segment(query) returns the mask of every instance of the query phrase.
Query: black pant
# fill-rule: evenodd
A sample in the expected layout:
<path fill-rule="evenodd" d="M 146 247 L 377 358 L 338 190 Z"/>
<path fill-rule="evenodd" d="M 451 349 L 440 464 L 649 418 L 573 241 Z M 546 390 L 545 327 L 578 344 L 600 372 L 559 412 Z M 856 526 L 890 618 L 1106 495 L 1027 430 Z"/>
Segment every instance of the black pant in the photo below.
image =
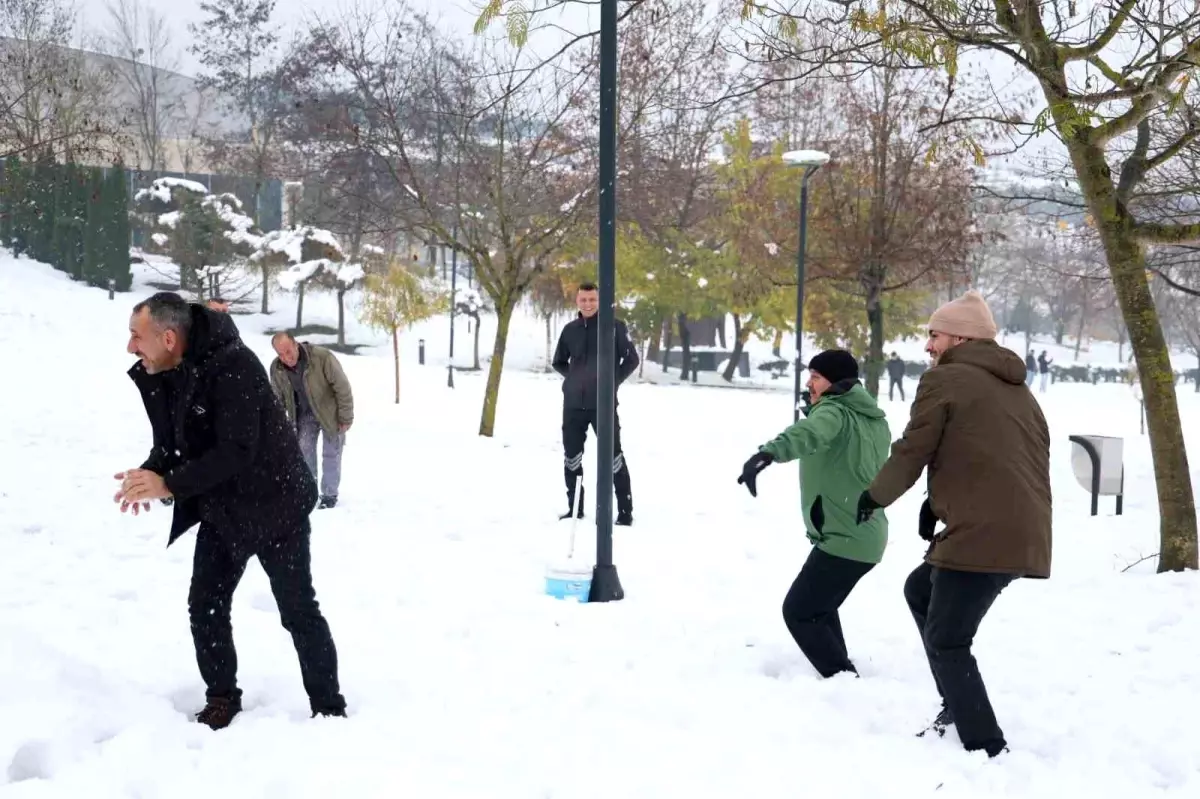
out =
<path fill-rule="evenodd" d="M 301 531 L 266 544 L 256 554 L 267 576 L 280 613 L 282 625 L 291 635 L 299 658 L 303 683 L 313 710 L 343 710 L 346 702 L 339 691 L 336 650 L 328 624 L 319 610 L 311 575 L 310 524 L 305 520 Z M 236 682 L 237 660 L 233 639 L 230 611 L 233 594 L 248 564 L 249 556 L 239 557 L 232 554 L 215 529 L 202 525 L 197 535 L 191 586 L 188 601 L 191 627 L 199 669 L 207 687 L 207 697 L 240 700 L 241 694 Z"/>
<path fill-rule="evenodd" d="M 952 718 L 965 749 L 998 753 L 1006 744 L 988 697 L 977 663 L 971 652 L 973 640 L 984 617 L 1003 589 L 1014 579 L 1013 575 L 967 572 L 941 568 L 922 563 L 907 578 L 904 589 L 905 598 L 920 632 L 937 689 Z"/>
<path fill-rule="evenodd" d="M 900 394 L 902 402 L 905 400 L 905 396 L 903 384 L 903 378 L 889 377 L 889 400 L 890 402 L 894 397 L 893 393 L 898 387 Z"/>
<path fill-rule="evenodd" d="M 828 554 L 814 547 L 791 587 L 783 603 L 783 617 L 789 631 L 799 647 L 820 675 L 827 678 L 844 671 L 857 673 L 849 658 L 842 630 L 838 611 L 859 580 L 873 568 L 874 564 L 856 561 Z"/>
<path fill-rule="evenodd" d="M 563 407 L 562 435 L 564 452 L 564 474 L 569 503 L 573 503 L 576 478 L 583 475 L 583 458 L 588 426 L 595 430 L 597 414 L 596 409 L 575 409 Z M 614 487 L 619 511 L 632 512 L 631 480 L 621 445 L 619 416 L 614 408 L 613 471 Z"/>

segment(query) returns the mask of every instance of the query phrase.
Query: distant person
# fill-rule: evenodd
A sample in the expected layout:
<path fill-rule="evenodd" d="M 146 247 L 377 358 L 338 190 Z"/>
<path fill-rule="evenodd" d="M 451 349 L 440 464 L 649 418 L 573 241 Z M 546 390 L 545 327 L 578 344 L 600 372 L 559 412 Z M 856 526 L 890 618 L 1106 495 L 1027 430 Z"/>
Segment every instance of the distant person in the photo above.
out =
<path fill-rule="evenodd" d="M 346 433 L 353 424 L 354 406 L 351 386 L 335 354 L 327 348 L 307 343 L 299 343 L 290 332 L 279 332 L 272 337 L 272 345 L 278 356 L 270 366 L 271 383 L 284 408 L 288 418 L 296 427 L 303 456 L 314 477 L 318 475 L 317 452 L 318 435 L 321 439 L 320 509 L 334 508 L 338 502 L 341 474 L 341 465 Z"/>
<path fill-rule="evenodd" d="M 312 580 L 309 519 L 318 491 L 258 357 L 242 343 L 231 318 L 164 291 L 134 306 L 127 351 L 141 359 L 128 371 L 142 397 L 153 432 L 153 448 L 142 466 L 116 474 L 122 485 L 114 498 L 124 511 L 149 510 L 151 500 L 174 503 L 168 546 L 198 522 L 188 606 L 198 668 L 207 687 L 207 704 L 195 719 L 213 729 L 225 728 L 242 709 L 230 612 L 233 595 L 251 557 L 257 557 L 269 580 L 284 628 L 291 634 L 313 715 L 345 716 L 345 701 L 339 690 L 336 649 L 327 623 L 319 609 Z"/>
<path fill-rule="evenodd" d="M 928 498 L 921 508 L 918 532 L 930 545 L 923 563 L 909 575 L 903 591 L 923 642 L 943 708 L 928 729 L 941 736 L 953 724 L 965 750 L 983 750 L 992 758 L 1007 749 L 971 647 L 980 624 L 1000 593 L 1017 577 L 1048 578 L 1051 570 L 1052 526 L 1048 426 L 1040 408 L 1025 382 L 1026 369 L 1019 356 L 995 343 L 996 326 L 986 302 L 976 291 L 937 308 L 930 320 L 926 350 L 934 364 L 921 378 L 903 436 L 892 444 L 890 457 L 859 500 L 858 520 L 866 523 L 877 508 L 890 506 L 928 470 Z M 946 524 L 940 533 L 934 530 L 939 519 Z"/>
<path fill-rule="evenodd" d="M 1038 363 L 1033 354 L 1032 350 L 1028 350 L 1025 358 L 1026 378 L 1026 383 L 1031 389 L 1033 385 L 1038 372 Z"/>
<path fill-rule="evenodd" d="M 205 306 L 210 310 L 222 313 L 230 313 L 230 303 L 219 296 L 214 296 L 206 301 Z"/>
<path fill-rule="evenodd" d="M 900 393 L 902 402 L 906 400 L 903 384 L 906 368 L 905 362 L 900 358 L 896 352 L 893 352 L 886 365 L 889 378 L 889 402 L 895 398 L 893 393 L 897 388 Z"/>
<path fill-rule="evenodd" d="M 789 427 L 746 462 L 739 480 L 756 497 L 756 476 L 771 463 L 800 460 L 802 518 L 812 549 L 783 602 L 783 619 L 796 644 L 824 679 L 843 672 L 858 673 L 848 654 L 838 611 L 862 577 L 880 562 L 887 544 L 888 524 L 883 513 L 862 525 L 856 522 L 856 501 L 887 459 L 891 438 L 885 414 L 859 382 L 858 364 L 849 352 L 830 349 L 810 359 L 808 387 L 812 405 L 806 416 Z"/>
<path fill-rule="evenodd" d="M 584 450 L 588 427 L 596 431 L 598 400 L 598 289 L 594 283 L 582 283 L 576 292 L 577 318 L 566 325 L 561 332 L 551 365 L 564 379 L 562 386 L 563 401 L 562 439 L 564 451 L 564 476 L 567 490 L 568 510 L 560 519 L 569 518 L 575 505 L 575 488 L 577 480 L 582 477 Z M 613 480 L 618 512 L 615 524 L 625 526 L 632 525 L 632 496 L 630 474 L 622 448 L 615 390 L 638 368 L 639 358 L 624 322 L 615 319 L 615 338 L 613 440 Z M 583 495 L 579 498 L 580 518 L 583 513 Z"/>
<path fill-rule="evenodd" d="M 1050 375 L 1050 367 L 1054 360 L 1049 358 L 1046 350 L 1043 350 L 1038 358 L 1038 364 L 1040 375 L 1039 392 L 1044 393 L 1046 392 Z"/>

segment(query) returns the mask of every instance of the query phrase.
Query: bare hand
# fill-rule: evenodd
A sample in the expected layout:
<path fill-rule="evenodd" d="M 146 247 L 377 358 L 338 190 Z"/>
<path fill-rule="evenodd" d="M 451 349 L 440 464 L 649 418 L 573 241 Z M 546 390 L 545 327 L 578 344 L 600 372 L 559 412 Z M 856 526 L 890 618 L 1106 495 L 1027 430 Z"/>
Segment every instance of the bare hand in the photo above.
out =
<path fill-rule="evenodd" d="M 346 423 L 342 424 L 339 424 L 338 428 L 340 433 L 346 433 L 350 428 L 352 424 Z"/>
<path fill-rule="evenodd" d="M 156 473 L 143 469 L 134 469 L 117 473 L 114 478 L 122 481 L 119 489 L 114 496 L 114 503 L 121 503 L 121 512 L 125 513 L 132 507 L 134 515 L 138 515 L 139 509 L 148 512 L 150 508 L 150 500 L 163 499 L 171 496 L 162 477 Z"/>

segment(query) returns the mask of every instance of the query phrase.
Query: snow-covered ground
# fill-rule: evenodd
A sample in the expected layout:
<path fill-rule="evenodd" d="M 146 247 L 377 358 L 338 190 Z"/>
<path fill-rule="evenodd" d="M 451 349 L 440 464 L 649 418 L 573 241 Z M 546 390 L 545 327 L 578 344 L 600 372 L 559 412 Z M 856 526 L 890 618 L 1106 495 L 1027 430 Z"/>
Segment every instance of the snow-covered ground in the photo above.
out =
<path fill-rule="evenodd" d="M 113 301 L 41 265 L 0 256 L 0 344 L 5 372 L 0 409 L 0 797 L 457 797 L 486 799 L 722 797 L 1200 797 L 1200 583 L 1196 574 L 1155 576 L 1153 559 L 1121 571 L 1156 548 L 1156 512 L 1147 441 L 1139 435 L 1137 402 L 1125 385 L 1059 385 L 1042 398 L 1052 429 L 1056 525 L 1053 578 L 1016 583 L 996 602 L 975 647 L 1012 753 L 993 761 L 963 752 L 956 741 L 914 738 L 937 710 L 936 695 L 900 587 L 924 550 L 915 530 L 920 488 L 891 508 L 892 539 L 884 562 L 862 582 L 845 607 L 843 626 L 863 679 L 819 680 L 791 641 L 780 617 L 780 602 L 808 550 L 800 527 L 795 467 L 774 467 L 761 476 L 758 500 L 735 483 L 743 460 L 792 419 L 788 395 L 629 384 L 621 394 L 622 429 L 635 489 L 635 527 L 616 531 L 615 558 L 628 597 L 621 603 L 580 607 L 542 595 L 543 569 L 566 553 L 566 525 L 555 521 L 562 498 L 558 380 L 533 373 L 545 338 L 535 319 L 516 330 L 494 440 L 476 437 L 483 375 L 463 373 L 448 390 L 443 367 L 417 365 L 415 339 L 423 335 L 432 354 L 445 350 L 444 319 L 405 337 L 401 404 L 392 404 L 390 351 L 341 358 L 356 390 L 357 421 L 347 440 L 341 505 L 314 515 L 314 569 L 318 595 L 337 640 L 350 719 L 310 721 L 295 656 L 260 568 L 252 563 L 235 598 L 234 623 L 247 712 L 220 734 L 188 721 L 204 699 L 188 629 L 186 603 L 193 534 L 166 551 L 168 515 L 122 516 L 112 502 L 112 473 L 140 462 L 149 446 L 149 428 L 127 370 L 126 323 L 136 292 Z M 1127 467 L 1125 515 L 1115 519 L 1108 497 L 1098 518 L 1088 517 L 1088 495 L 1071 477 L 1069 433 L 1124 435 Z M 295 309 L 285 306 L 272 318 L 237 316 L 244 337 L 265 360 L 271 353 L 265 327 L 288 322 Z M 1193 454 L 1200 451 L 1200 399 L 1186 389 L 1179 396 Z M 316 294 L 305 301 L 313 320 L 328 321 L 332 303 Z M 895 436 L 903 429 L 907 406 L 885 402 Z M 382 344 L 353 324 L 351 341 Z M 470 352 L 464 323 L 456 346 Z"/>

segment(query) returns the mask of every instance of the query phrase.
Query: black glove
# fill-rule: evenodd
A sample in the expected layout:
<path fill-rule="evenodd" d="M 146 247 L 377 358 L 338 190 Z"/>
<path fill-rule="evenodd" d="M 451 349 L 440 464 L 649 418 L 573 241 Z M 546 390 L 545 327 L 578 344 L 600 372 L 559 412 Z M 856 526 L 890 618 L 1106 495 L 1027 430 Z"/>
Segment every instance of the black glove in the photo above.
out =
<path fill-rule="evenodd" d="M 927 498 L 923 503 L 920 509 L 918 528 L 918 532 L 921 538 L 927 541 L 933 542 L 935 528 L 938 520 L 931 508 L 929 500 Z"/>
<path fill-rule="evenodd" d="M 875 501 L 868 491 L 863 491 L 859 499 L 857 507 L 857 524 L 861 525 L 868 521 L 871 517 L 876 509 L 883 507 Z"/>
<path fill-rule="evenodd" d="M 756 486 L 756 480 L 759 473 L 774 462 L 775 458 L 767 452 L 759 451 L 744 464 L 742 472 L 738 479 L 738 484 L 745 484 L 752 497 L 757 497 Z"/>

